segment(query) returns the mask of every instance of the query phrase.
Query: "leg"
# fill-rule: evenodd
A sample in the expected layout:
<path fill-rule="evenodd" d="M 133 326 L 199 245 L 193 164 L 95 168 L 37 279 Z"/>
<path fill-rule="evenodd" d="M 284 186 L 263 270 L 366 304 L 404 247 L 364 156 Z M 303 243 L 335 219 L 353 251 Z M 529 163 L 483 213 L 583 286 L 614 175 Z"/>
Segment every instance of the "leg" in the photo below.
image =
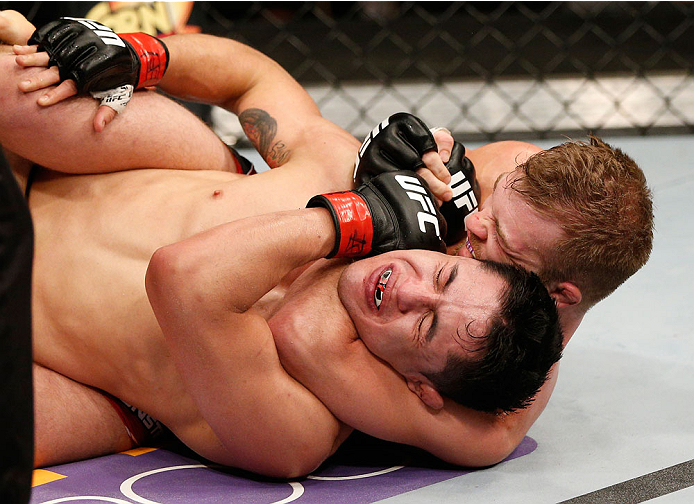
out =
<path fill-rule="evenodd" d="M 121 419 L 103 394 L 44 367 L 34 364 L 35 428 L 35 453 L 34 466 L 41 467 L 128 450 L 133 446 Z"/>
<path fill-rule="evenodd" d="M 0 11 L 0 43 L 11 44 L 17 44 L 22 45 L 26 44 L 29 38 L 35 29 L 33 25 L 19 12 L 12 10 Z"/>
<path fill-rule="evenodd" d="M 4 267 L 0 276 L 0 367 L 2 371 L 2 391 L 0 395 L 0 423 L 3 427 L 0 448 L 2 459 L 0 463 L 0 502 L 26 502 L 29 498 L 33 446 L 32 442 L 31 333 L 31 275 L 33 248 L 32 224 L 27 206 L 4 159 L 0 153 L 0 263 Z"/>
<path fill-rule="evenodd" d="M 47 108 L 40 107 L 36 103 L 38 92 L 24 94 L 16 85 L 29 75 L 40 70 L 36 68 L 23 69 L 15 63 L 13 53 L 0 52 L 0 108 L 3 112 L 0 116 L 0 143 L 7 149 L 33 162 L 56 170 L 74 173 L 98 173 L 138 168 L 205 169 L 236 171 L 236 166 L 228 149 L 210 129 L 189 111 L 162 95 L 150 91 L 137 92 L 124 112 L 101 133 L 93 132 L 92 121 L 98 107 L 98 101 L 86 97 L 70 99 Z"/>

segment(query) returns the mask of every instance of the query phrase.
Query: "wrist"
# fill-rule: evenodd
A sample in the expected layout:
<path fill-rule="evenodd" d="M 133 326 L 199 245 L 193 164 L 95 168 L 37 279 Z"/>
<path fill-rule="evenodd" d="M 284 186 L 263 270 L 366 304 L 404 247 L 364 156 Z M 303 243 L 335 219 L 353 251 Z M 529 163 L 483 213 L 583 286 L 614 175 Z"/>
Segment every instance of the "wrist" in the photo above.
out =
<path fill-rule="evenodd" d="M 165 43 L 158 38 L 144 33 L 139 32 L 137 33 L 119 33 L 118 36 L 129 44 L 131 48 L 135 53 L 139 62 L 139 70 L 138 81 L 135 88 L 140 89 L 144 87 L 153 86 L 159 82 L 168 68 L 169 58 L 169 52 Z"/>
<path fill-rule="evenodd" d="M 315 255 L 314 259 L 332 257 L 330 254 L 334 248 L 336 240 L 337 232 L 331 212 L 326 207 L 314 207 L 304 209 L 313 220 L 314 224 L 313 226 L 315 239 L 315 243 L 311 244 L 312 249 Z"/>
<path fill-rule="evenodd" d="M 315 196 L 309 202 L 307 207 L 321 207 L 328 211 L 332 221 L 332 227 L 334 231 L 333 247 L 325 257 L 329 258 L 336 257 L 361 257 L 368 254 L 372 250 L 373 234 L 373 225 L 371 212 L 364 198 L 352 191 L 345 191 Z"/>

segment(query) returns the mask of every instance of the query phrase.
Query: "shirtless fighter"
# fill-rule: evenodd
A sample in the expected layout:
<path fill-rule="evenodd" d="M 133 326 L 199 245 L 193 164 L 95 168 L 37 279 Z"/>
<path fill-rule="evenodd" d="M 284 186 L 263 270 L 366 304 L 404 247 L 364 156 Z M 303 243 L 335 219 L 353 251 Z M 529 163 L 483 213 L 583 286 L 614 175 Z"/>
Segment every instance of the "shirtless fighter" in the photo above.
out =
<path fill-rule="evenodd" d="M 163 171 L 130 171 L 97 176 L 61 177 L 47 172 L 34 180 L 29 199 L 37 224 L 37 250 L 34 306 L 35 316 L 35 360 L 41 364 L 124 399 L 158 417 L 196 451 L 222 462 L 273 475 L 293 475 L 312 469 L 339 445 L 348 429 L 337 422 L 314 396 L 291 380 L 289 386 L 298 390 L 284 400 L 259 403 L 257 391 L 251 387 L 232 387 L 229 391 L 251 399 L 254 407 L 247 409 L 240 397 L 234 397 L 224 404 L 235 405 L 238 421 L 226 416 L 227 427 L 243 421 L 257 428 L 263 424 L 258 419 L 281 420 L 287 430 L 279 431 L 275 428 L 260 429 L 267 435 L 273 435 L 267 443 L 279 448 L 279 442 L 288 443 L 291 449 L 259 452 L 255 449 L 263 438 L 244 435 L 238 428 L 232 437 L 226 431 L 218 437 L 201 414 L 197 401 L 186 389 L 168 353 L 143 291 L 142 279 L 150 256 L 158 246 L 179 241 L 184 237 L 247 212 L 247 200 L 233 197 L 235 188 L 239 186 L 239 196 L 248 191 L 244 184 L 285 174 L 285 181 L 291 181 L 294 157 L 302 161 L 301 171 L 312 169 L 307 156 L 301 156 L 301 143 L 292 142 L 292 158 L 279 170 L 251 177 L 232 176 L 233 181 L 217 187 L 230 174 L 205 172 L 196 184 L 190 184 L 189 172 L 178 172 L 172 177 L 162 178 Z M 442 453 L 451 438 L 440 429 L 438 435 L 425 437 L 414 432 L 428 430 L 430 411 L 408 388 L 401 376 L 366 352 L 365 357 L 384 367 L 385 376 L 407 397 L 400 405 L 402 413 L 399 427 L 383 425 L 385 417 L 372 415 L 373 429 L 364 424 L 364 430 L 372 433 L 376 427 L 384 437 L 418 445 L 429 444 L 432 451 Z M 62 114 L 71 111 L 66 107 L 51 119 L 34 109 L 33 116 L 19 113 L 13 99 L 24 100 L 25 105 L 33 103 L 35 97 L 16 95 L 7 101 L 9 115 L 15 111 L 18 116 L 5 118 L 13 127 L 4 128 L 3 142 L 35 160 L 47 154 L 55 139 L 49 134 L 41 144 L 26 141 L 33 128 L 29 126 L 30 121 L 38 122 L 40 127 L 60 130 L 63 124 L 47 124 L 40 121 L 59 120 L 69 124 L 74 120 Z M 44 436 L 65 439 L 61 426 L 53 422 L 50 400 L 56 398 L 53 386 L 43 391 L 37 386 L 37 461 L 77 456 L 72 438 L 64 453 Z M 438 372 L 445 363 L 445 355 L 433 350 L 429 358 L 439 357 L 444 359 L 417 367 L 414 360 L 399 370 L 408 374 L 410 384 L 424 400 L 441 409 L 443 402 L 424 376 L 410 374 L 417 371 Z M 475 284 L 488 295 L 480 297 L 478 327 L 474 328 L 471 320 L 466 320 L 467 331 L 478 337 L 486 332 L 486 322 L 490 315 L 499 311 L 499 281 L 493 282 L 487 287 L 481 281 Z M 338 142 L 331 141 L 322 148 L 320 140 L 317 145 L 310 144 L 311 152 L 320 154 L 321 162 L 335 161 L 336 166 L 347 166 L 351 177 L 351 162 L 356 149 L 350 141 L 349 164 L 334 158 L 341 153 Z M 305 121 L 310 126 L 312 122 L 325 123 L 313 111 L 287 110 L 282 111 Z M 256 307 L 269 316 L 279 308 L 276 291 Z M 275 363 L 273 370 L 262 367 L 255 372 L 259 385 L 267 386 L 273 371 L 285 373 Z M 364 417 L 367 411 L 355 397 L 345 414 Z M 229 41 L 230 59 L 241 59 L 247 49 Z M 78 440 L 104 434 L 104 430 L 92 427 L 75 435 Z M 57 158 L 67 160 L 71 146 L 69 139 L 63 137 Z M 339 331 L 343 347 L 351 341 L 361 344 L 353 331 Z M 282 198 L 288 184 L 278 182 L 277 196 L 270 199 L 269 207 Z M 287 411 L 299 410 L 298 431 L 287 418 Z M 560 354 L 556 339 L 552 357 L 540 364 L 547 368 Z M 77 305 L 72 310 L 63 305 L 65 291 L 75 294 L 69 300 Z M 434 281 L 428 278 L 412 285 L 414 292 Z M 544 374 L 540 369 L 533 378 L 537 387 L 542 382 Z M 91 138 L 99 141 L 116 132 L 109 130 Z M 108 140 L 117 147 L 124 144 L 123 138 L 112 137 Z M 267 193 L 268 179 L 254 191 Z M 80 267 L 69 273 L 65 270 L 66 266 L 78 262 Z M 250 106 L 268 99 L 250 96 Z M 242 366 L 229 362 L 226 367 L 242 372 Z M 158 187 L 144 186 L 142 182 L 158 180 Z M 302 334 L 309 334 L 310 324 L 301 324 Z M 87 450 L 94 450 L 100 443 L 85 443 Z M 284 86 L 281 91 L 285 98 L 292 86 Z M 456 340 L 444 338 L 443 349 Z M 451 424 L 463 437 L 469 433 Z M 88 146 L 82 155 L 89 157 L 93 151 Z M 253 337 L 239 339 L 245 344 L 253 342 Z M 460 463 L 465 462 L 462 452 L 455 456 Z M 323 134 L 332 132 L 333 127 L 320 129 Z M 87 142 L 81 138 L 75 152 Z M 325 429 L 318 428 L 321 421 L 329 423 Z M 249 454 L 239 455 L 244 450 L 254 452 L 255 458 Z M 37 377 L 41 378 L 46 372 L 38 368 Z M 86 295 L 92 302 L 77 301 Z M 82 106 L 78 103 L 65 104 L 72 108 Z M 105 163 L 117 158 L 108 154 Z M 292 103 L 301 103 L 302 93 Z M 283 269 L 279 261 L 273 271 Z M 414 310 L 403 307 L 403 311 L 413 314 Z M 119 288 L 98 288 L 117 284 Z M 330 327 L 340 327 L 344 324 L 332 323 Z M 172 62 L 177 51 L 171 49 Z M 337 341 L 325 346 L 337 347 Z M 105 213 L 95 212 L 95 205 Z M 323 183 L 330 178 L 318 177 Z M 177 71 L 172 63 L 172 76 Z M 455 278 L 448 274 L 451 284 Z M 153 100 L 164 102 L 154 95 Z M 297 337 L 288 340 L 298 343 Z M 303 449 L 295 449 L 298 442 Z"/>
<path fill-rule="evenodd" d="M 449 403 L 444 407 L 444 411 L 450 411 L 444 417 L 454 421 L 455 427 L 453 431 L 466 434 L 465 443 L 458 446 L 459 450 L 466 451 L 470 457 L 467 463 L 474 464 L 483 464 L 499 460 L 515 446 L 544 407 L 553 385 L 554 378 L 543 390 L 531 407 L 521 412 L 503 417 L 480 415 L 460 409 L 449 409 Z M 527 151 L 540 150 L 530 145 L 516 142 L 503 142 L 499 144 L 492 144 L 467 154 L 477 166 L 483 197 L 490 194 L 495 178 L 494 172 L 512 171 L 518 161 L 524 161 L 527 157 Z M 329 366 L 322 362 L 316 363 L 314 358 L 315 373 L 311 372 L 310 360 L 307 359 L 305 382 L 315 381 L 312 386 L 318 393 L 326 391 L 320 388 L 325 385 L 318 377 L 322 371 L 326 377 L 337 377 L 343 383 L 362 383 L 363 376 L 359 366 L 352 366 L 357 360 L 358 353 L 346 351 L 342 352 L 335 351 L 332 356 L 338 358 L 337 365 Z M 517 239 L 519 230 L 515 227 L 516 219 L 509 219 L 514 215 L 506 213 L 497 215 L 493 213 L 503 209 L 506 201 L 509 197 L 508 187 L 504 184 L 497 184 L 493 196 L 496 201 L 494 208 L 485 205 L 479 217 L 487 217 L 479 222 L 488 226 L 492 217 L 497 218 L 499 227 L 503 226 L 507 240 L 511 242 L 512 247 L 507 244 L 500 252 L 513 252 L 513 246 L 520 248 L 514 256 L 521 256 L 538 249 L 524 250 Z M 479 255 L 484 254 L 488 242 L 490 254 L 497 252 L 495 228 L 488 228 L 490 233 L 484 236 L 480 231 L 480 241 L 473 250 Z M 339 400 L 346 392 L 352 395 L 356 393 L 353 387 L 345 391 L 334 391 L 321 397 L 336 413 L 339 409 Z M 520 211 L 531 214 L 530 228 L 534 233 L 541 232 L 541 226 L 548 219 L 537 219 L 531 208 L 526 205 Z M 575 148 L 586 156 L 594 156 L 597 164 L 601 161 L 593 155 L 597 152 L 613 151 L 603 147 L 595 148 L 579 145 Z M 395 399 L 397 395 L 388 387 L 384 387 L 386 399 L 380 402 L 385 405 L 403 402 Z M 117 128 L 127 121 L 126 117 L 137 113 L 135 107 L 131 107 L 128 114 L 124 115 L 110 127 Z M 575 302 L 565 296 L 560 302 L 560 309 L 566 312 Z M 565 289 L 555 289 L 555 296 L 560 296 Z M 345 380 L 344 377 L 350 377 L 356 375 L 356 381 Z M 383 408 L 386 415 L 397 410 Z M 554 153 L 555 157 L 563 154 L 560 148 Z M 314 183 L 315 179 L 307 177 L 306 183 Z M 100 157 L 94 156 L 92 161 L 98 163 Z M 333 154 L 338 151 L 330 150 L 324 154 Z M 37 85 L 29 79 L 29 87 Z M 444 416 L 438 415 L 438 419 L 443 421 Z M 294 130 L 287 132 L 282 131 L 282 135 L 290 133 Z M 568 320 L 576 320 L 572 315 Z M 223 87 L 224 82 L 216 83 Z M 279 121 L 280 128 L 284 121 Z M 96 169 L 104 169 L 102 165 Z M 394 425 L 399 421 L 396 417 Z M 304 125 L 296 124 L 298 128 Z M 551 160 L 551 155 L 545 158 Z M 108 149 L 107 143 L 103 148 Z M 327 131 L 331 129 L 325 125 Z M 329 177 L 331 173 L 324 174 Z M 497 194 L 498 189 L 503 190 Z M 433 434 L 427 429 L 428 434 Z"/>

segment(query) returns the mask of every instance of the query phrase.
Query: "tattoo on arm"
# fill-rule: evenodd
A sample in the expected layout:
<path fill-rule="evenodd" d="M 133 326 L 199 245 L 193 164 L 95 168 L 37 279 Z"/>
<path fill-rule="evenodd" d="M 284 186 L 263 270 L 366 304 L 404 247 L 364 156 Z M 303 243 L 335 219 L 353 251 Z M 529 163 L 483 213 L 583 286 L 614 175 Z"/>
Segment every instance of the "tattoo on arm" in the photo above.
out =
<path fill-rule="evenodd" d="M 258 151 L 272 169 L 283 164 L 289 156 L 291 152 L 281 140 L 275 140 L 275 136 L 277 132 L 277 121 L 262 109 L 252 108 L 243 111 L 238 117 L 246 136 L 250 139 Z"/>

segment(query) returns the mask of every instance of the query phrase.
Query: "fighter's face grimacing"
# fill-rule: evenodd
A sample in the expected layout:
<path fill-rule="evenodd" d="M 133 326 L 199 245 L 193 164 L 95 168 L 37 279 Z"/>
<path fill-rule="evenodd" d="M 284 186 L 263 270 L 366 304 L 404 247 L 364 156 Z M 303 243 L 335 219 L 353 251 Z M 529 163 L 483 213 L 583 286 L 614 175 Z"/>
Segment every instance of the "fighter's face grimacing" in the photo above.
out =
<path fill-rule="evenodd" d="M 423 373 L 437 372 L 444 368 L 448 354 L 452 352 L 467 358 L 478 358 L 473 352 L 480 347 L 477 339 L 487 334 L 491 318 L 500 311 L 499 297 L 506 285 L 500 277 L 483 269 L 480 263 L 473 259 L 420 250 L 392 252 L 351 263 L 342 273 L 338 286 L 338 295 L 352 320 L 361 339 L 371 352 L 388 363 L 409 381 L 429 382 Z"/>
<path fill-rule="evenodd" d="M 536 272 L 541 271 L 542 258 L 553 248 L 564 234 L 559 223 L 539 213 L 529 205 L 522 195 L 510 187 L 518 172 L 514 171 L 503 174 L 496 180 L 492 194 L 480 205 L 479 211 L 466 217 L 467 240 L 448 248 L 449 252 L 460 256 L 506 263 L 512 263 Z"/>

